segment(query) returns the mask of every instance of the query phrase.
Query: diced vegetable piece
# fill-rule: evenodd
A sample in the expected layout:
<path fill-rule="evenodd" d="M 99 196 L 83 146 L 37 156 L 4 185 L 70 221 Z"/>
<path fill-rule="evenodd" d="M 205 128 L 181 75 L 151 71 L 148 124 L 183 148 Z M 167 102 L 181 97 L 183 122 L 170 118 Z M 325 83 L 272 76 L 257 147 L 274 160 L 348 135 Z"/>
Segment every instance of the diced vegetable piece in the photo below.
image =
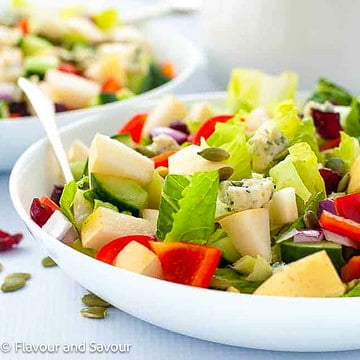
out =
<path fill-rule="evenodd" d="M 142 130 L 146 121 L 148 114 L 146 113 L 140 113 L 135 115 L 120 129 L 118 133 L 121 134 L 130 134 L 134 142 L 139 143 L 141 139 Z"/>
<path fill-rule="evenodd" d="M 50 217 L 47 221 L 42 228 L 47 233 L 51 236 L 65 243 L 70 243 L 74 241 L 79 237 L 78 233 L 70 221 L 57 209 Z"/>
<path fill-rule="evenodd" d="M 142 217 L 150 222 L 153 227 L 155 234 L 157 227 L 157 222 L 159 214 L 159 210 L 153 209 L 144 209 L 142 213 Z"/>
<path fill-rule="evenodd" d="M 241 255 L 239 253 L 236 249 L 233 242 L 231 238 L 224 233 L 225 236 L 219 238 L 214 240 L 210 238 L 208 242 L 209 247 L 210 246 L 215 247 L 221 250 L 221 255 L 224 260 L 229 263 L 233 263 L 239 259 Z M 222 230 L 220 229 L 220 231 L 224 231 Z"/>
<path fill-rule="evenodd" d="M 123 269 L 133 272 L 152 277 L 162 279 L 163 277 L 162 267 L 159 259 L 157 255 L 146 247 L 142 245 L 135 241 L 131 241 L 131 242 L 123 248 L 116 257 L 113 264 L 117 267 Z"/>
<path fill-rule="evenodd" d="M 337 215 L 337 213 L 333 199 L 331 199 L 327 198 L 319 202 L 319 213 L 321 213 L 323 211 L 327 211 L 336 215 Z"/>
<path fill-rule="evenodd" d="M 333 232 L 347 237 L 352 240 L 360 242 L 360 223 L 332 214 L 326 211 L 323 211 L 320 217 L 319 222 L 321 226 L 325 229 Z"/>
<path fill-rule="evenodd" d="M 84 195 L 84 190 L 77 189 L 75 196 L 73 200 L 73 211 L 75 223 L 77 228 L 80 229 L 83 222 L 92 212 L 93 210 L 93 206 L 91 202 L 92 201 L 87 200 Z"/>
<path fill-rule="evenodd" d="M 24 69 L 26 76 L 38 75 L 42 80 L 45 75 L 45 74 L 48 70 L 57 68 L 59 60 L 56 56 L 48 55 L 42 55 L 40 56 L 29 56 L 25 58 L 24 63 Z"/>
<path fill-rule="evenodd" d="M 149 136 L 151 129 L 157 126 L 168 126 L 172 121 L 177 120 L 183 120 L 187 113 L 187 111 L 182 103 L 173 96 L 169 95 L 164 97 L 150 113 L 143 128 L 142 135 L 145 137 Z"/>
<path fill-rule="evenodd" d="M 360 256 L 355 256 L 350 259 L 348 263 L 342 267 L 341 272 L 341 276 L 343 281 L 345 282 L 349 282 L 355 279 L 360 279 Z"/>
<path fill-rule="evenodd" d="M 135 215 L 139 215 L 140 210 L 144 208 L 147 200 L 147 192 L 143 189 L 134 181 L 124 178 L 114 176 L 91 173 L 91 186 L 101 200 L 112 203 L 113 204 L 122 210 L 129 210 Z"/>
<path fill-rule="evenodd" d="M 152 209 L 159 209 L 159 206 L 163 187 L 164 181 L 163 177 L 159 174 L 158 170 L 154 170 L 153 177 L 149 184 L 146 186 L 145 190 L 147 191 L 148 195 L 148 202 L 147 206 Z"/>
<path fill-rule="evenodd" d="M 219 220 L 219 222 L 223 228 L 233 241 L 236 248 L 241 255 L 249 255 L 255 257 L 259 255 L 268 261 L 271 261 L 271 250 L 270 233 L 269 214 L 269 210 L 264 208 L 259 209 L 252 209 L 236 213 Z"/>
<path fill-rule="evenodd" d="M 187 134 L 169 127 L 156 127 L 150 130 L 150 134 L 151 138 L 154 138 L 159 136 L 160 135 L 164 134 L 174 139 L 180 145 L 187 141 L 188 136 Z"/>
<path fill-rule="evenodd" d="M 270 213 L 270 220 L 272 224 L 285 225 L 294 222 L 298 217 L 298 210 L 297 206 L 296 199 L 295 189 L 291 187 L 281 189 L 280 191 L 274 193 L 270 203 L 269 209 Z"/>
<path fill-rule="evenodd" d="M 353 220 L 359 223 L 360 223 L 360 191 L 359 193 L 349 194 L 351 195 L 342 196 L 338 197 L 334 200 L 337 212 L 339 215 L 345 218 Z"/>
<path fill-rule="evenodd" d="M 347 190 L 348 193 L 353 193 L 360 192 L 360 157 L 359 155 L 353 164 L 350 170 L 350 179 Z"/>
<path fill-rule="evenodd" d="M 51 43 L 44 39 L 33 35 L 27 35 L 20 40 L 20 44 L 19 44 L 25 56 L 39 55 L 40 54 L 48 53 L 53 47 Z"/>
<path fill-rule="evenodd" d="M 67 152 L 67 157 L 69 162 L 80 161 L 87 161 L 89 154 L 89 147 L 85 145 L 82 141 L 78 140 L 75 140 L 70 146 Z"/>
<path fill-rule="evenodd" d="M 98 251 L 96 255 L 96 259 L 109 264 L 113 264 L 116 257 L 119 253 L 121 251 L 131 242 L 137 242 L 142 245 L 150 249 L 150 241 L 155 239 L 153 237 L 141 235 L 132 235 L 120 237 L 110 242 L 105 245 Z"/>
<path fill-rule="evenodd" d="M 301 259 L 286 266 L 277 271 L 256 290 L 254 294 L 259 295 L 281 296 L 300 297 L 336 297 L 344 294 L 346 287 L 341 281 L 334 267 L 331 262 L 329 257 L 325 251 L 321 251 Z"/>
<path fill-rule="evenodd" d="M 221 251 L 216 248 L 202 245 L 178 242 L 171 242 L 167 243 L 161 242 L 152 242 L 150 244 L 152 249 L 159 257 L 163 271 L 163 275 L 165 280 L 188 285 L 206 288 L 210 285 L 211 280 L 219 263 L 221 255 Z"/>
<path fill-rule="evenodd" d="M 119 237 L 131 235 L 140 235 L 155 236 L 150 222 L 144 219 L 138 218 L 128 215 L 116 212 L 113 210 L 103 207 L 99 207 L 85 220 L 81 228 L 81 235 L 83 246 L 89 248 L 96 249 L 100 248 L 109 242 Z"/>
<path fill-rule="evenodd" d="M 169 166 L 168 162 L 169 158 L 170 157 L 176 153 L 176 151 L 172 150 L 160 154 L 153 157 L 152 156 L 152 160 L 154 163 L 155 168 L 162 167 L 167 167 Z"/>
<path fill-rule="evenodd" d="M 95 173 L 127 178 L 135 181 L 142 185 L 149 183 L 151 180 L 153 175 L 154 165 L 151 160 L 125 145 L 105 135 L 97 134 L 92 141 L 89 154 L 89 173 Z"/>
<path fill-rule="evenodd" d="M 54 93 L 57 101 L 63 103 L 68 109 L 76 109 L 83 108 L 89 105 L 92 101 L 100 93 L 100 85 L 95 82 L 73 74 L 66 73 L 56 70 L 50 70 L 46 72 L 45 81 L 46 83 Z"/>
<path fill-rule="evenodd" d="M 8 101 L 3 100 L 0 100 L 0 119 L 7 118 L 9 115 L 9 106 L 7 102 Z"/>
<path fill-rule="evenodd" d="M 169 174 L 173 174 L 192 175 L 198 172 L 212 171 L 217 170 L 227 165 L 223 162 L 213 162 L 205 159 L 197 154 L 203 149 L 199 146 L 195 145 L 190 145 L 180 150 L 171 156 L 170 156 L 168 160 L 169 170 Z"/>
<path fill-rule="evenodd" d="M 63 72 L 72 74 L 79 75 L 79 69 L 74 65 L 70 63 L 62 63 L 58 66 L 58 70 Z"/>
<path fill-rule="evenodd" d="M 200 127 L 194 135 L 192 141 L 194 144 L 199 145 L 201 140 L 201 138 L 207 139 L 208 138 L 214 133 L 215 129 L 217 123 L 224 123 L 228 121 L 233 118 L 233 115 L 219 115 L 221 116 L 216 116 L 205 121 Z"/>
<path fill-rule="evenodd" d="M 45 195 L 46 196 L 42 196 L 40 199 L 41 204 L 46 206 L 50 207 L 53 211 L 60 210 L 59 206 L 47 196 Z"/>
<path fill-rule="evenodd" d="M 279 244 L 281 253 L 281 258 L 283 262 L 287 263 L 291 263 L 312 254 L 320 251 L 325 250 L 336 268 L 339 270 L 344 264 L 344 260 L 342 256 L 342 247 L 338 244 L 328 241 L 324 241 L 312 243 L 296 243 L 291 240 L 284 241 Z"/>
<path fill-rule="evenodd" d="M 304 230 L 298 230 L 296 234 L 294 236 L 294 242 L 297 243 L 308 243 L 321 242 L 324 237 L 324 235 L 322 231 L 318 230 L 306 229 L 302 229 Z"/>
<path fill-rule="evenodd" d="M 108 104 L 109 103 L 118 101 L 117 96 L 116 97 L 115 93 L 107 92 L 103 92 L 99 94 L 97 98 L 97 104 L 100 105 Z"/>
<path fill-rule="evenodd" d="M 323 229 L 324 236 L 326 240 L 334 243 L 348 247 L 354 248 L 355 249 L 359 249 L 360 247 L 360 243 L 352 240 L 347 237 L 335 233 L 328 230 Z"/>

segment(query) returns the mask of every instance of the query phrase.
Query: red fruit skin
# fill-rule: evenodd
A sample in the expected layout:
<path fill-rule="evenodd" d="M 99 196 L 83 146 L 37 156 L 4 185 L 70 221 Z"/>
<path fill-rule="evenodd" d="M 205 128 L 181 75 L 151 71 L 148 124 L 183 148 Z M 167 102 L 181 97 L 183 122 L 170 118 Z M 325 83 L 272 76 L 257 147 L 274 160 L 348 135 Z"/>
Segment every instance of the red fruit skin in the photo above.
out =
<path fill-rule="evenodd" d="M 360 193 L 353 193 L 355 194 L 351 194 L 335 198 L 334 203 L 335 201 L 335 206 L 338 213 L 340 215 L 345 218 L 353 220 L 359 223 L 360 223 Z"/>
<path fill-rule="evenodd" d="M 315 126 L 318 133 L 322 138 L 327 139 L 336 139 L 340 137 L 340 132 L 342 129 L 340 123 L 340 114 L 331 112 L 325 112 L 315 109 L 311 110 Z"/>
<path fill-rule="evenodd" d="M 343 266 L 341 270 L 341 277 L 344 282 L 349 282 L 355 279 L 360 279 L 360 256 L 355 256 L 350 259 L 348 263 Z"/>
<path fill-rule="evenodd" d="M 157 242 L 151 241 L 150 245 L 152 249 L 158 256 L 161 263 L 164 277 L 165 280 L 182 284 L 205 288 L 209 287 L 212 278 L 220 261 L 221 255 L 221 251 L 216 248 L 208 246 L 181 242 Z"/>
<path fill-rule="evenodd" d="M 41 203 L 39 198 L 34 198 L 34 199 L 31 205 L 30 212 L 31 219 L 39 226 L 42 227 L 47 221 L 50 217 L 54 211 L 48 206 L 45 205 Z"/>
<path fill-rule="evenodd" d="M 319 171 L 324 180 L 326 189 L 326 192 L 328 195 L 332 193 L 337 191 L 337 188 L 341 178 L 340 174 L 330 169 L 326 168 L 321 168 L 323 169 L 319 169 Z"/>
<path fill-rule="evenodd" d="M 10 249 L 15 245 L 19 244 L 23 237 L 24 236 L 20 233 L 14 234 L 15 235 L 10 235 L 10 234 L 0 230 L 0 251 L 5 251 Z"/>

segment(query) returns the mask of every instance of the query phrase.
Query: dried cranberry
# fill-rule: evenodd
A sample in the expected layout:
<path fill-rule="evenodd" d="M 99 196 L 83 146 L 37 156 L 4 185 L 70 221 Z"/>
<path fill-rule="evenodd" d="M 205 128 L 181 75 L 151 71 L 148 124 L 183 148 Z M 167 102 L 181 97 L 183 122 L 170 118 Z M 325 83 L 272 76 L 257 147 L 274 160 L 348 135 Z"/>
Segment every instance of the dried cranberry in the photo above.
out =
<path fill-rule="evenodd" d="M 49 206 L 42 204 L 38 198 L 35 198 L 32 203 L 31 205 L 30 212 L 31 218 L 35 223 L 41 227 L 45 224 L 52 214 L 54 212 Z"/>
<path fill-rule="evenodd" d="M 60 103 L 55 103 L 55 112 L 58 113 L 68 111 L 67 107 L 64 104 Z"/>
<path fill-rule="evenodd" d="M 55 202 L 59 207 L 60 203 L 60 200 L 64 187 L 61 185 L 54 185 L 54 187 L 50 199 Z"/>
<path fill-rule="evenodd" d="M 319 135 L 325 139 L 336 139 L 340 136 L 340 132 L 342 129 L 340 123 L 340 114 L 333 112 L 325 112 L 315 109 L 311 110 L 315 126 L 317 131 Z"/>
<path fill-rule="evenodd" d="M 182 132 L 188 135 L 190 134 L 190 133 L 187 126 L 184 122 L 177 120 L 170 123 L 169 127 L 175 130 L 181 131 Z"/>
<path fill-rule="evenodd" d="M 22 240 L 23 236 L 21 233 L 13 234 L 15 235 L 10 235 L 10 234 L 0 230 L 0 251 L 4 251 L 9 249 L 16 245 Z"/>
<path fill-rule="evenodd" d="M 338 173 L 330 169 L 326 168 L 323 168 L 319 170 L 319 171 L 324 180 L 327 194 L 331 194 L 332 192 L 336 192 L 339 183 L 341 179 L 341 175 Z"/>
<path fill-rule="evenodd" d="M 20 101 L 22 102 L 13 102 L 9 103 L 9 112 L 19 114 L 21 117 L 30 115 L 29 111 L 28 110 L 28 106 L 26 102 L 24 101 Z"/>

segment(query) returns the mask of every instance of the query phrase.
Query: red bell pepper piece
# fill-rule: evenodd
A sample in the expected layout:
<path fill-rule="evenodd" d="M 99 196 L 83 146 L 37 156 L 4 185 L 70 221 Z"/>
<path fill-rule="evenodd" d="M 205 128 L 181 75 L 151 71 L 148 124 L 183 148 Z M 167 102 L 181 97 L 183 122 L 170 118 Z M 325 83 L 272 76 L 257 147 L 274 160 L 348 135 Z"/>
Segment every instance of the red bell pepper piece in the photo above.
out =
<path fill-rule="evenodd" d="M 344 265 L 341 269 L 341 277 L 344 282 L 349 282 L 355 279 L 360 279 L 360 256 L 355 256 L 350 259 L 348 263 Z"/>
<path fill-rule="evenodd" d="M 130 134 L 134 142 L 139 143 L 141 139 L 142 130 L 147 118 L 148 114 L 146 113 L 140 113 L 133 116 L 118 132 L 118 134 Z"/>
<path fill-rule="evenodd" d="M 175 73 L 173 64 L 171 62 L 167 62 L 161 65 L 161 71 L 167 78 L 171 79 L 175 77 Z"/>
<path fill-rule="evenodd" d="M 326 141 L 321 145 L 320 146 L 320 150 L 321 152 L 327 150 L 334 148 L 338 146 L 339 146 L 340 142 L 341 142 L 341 138 L 339 137 L 335 139 L 324 140 Z"/>
<path fill-rule="evenodd" d="M 104 82 L 102 86 L 102 92 L 104 92 L 115 93 L 121 89 L 121 86 L 117 80 L 113 78 L 110 78 Z"/>
<path fill-rule="evenodd" d="M 212 135 L 212 134 L 215 130 L 216 123 L 220 122 L 224 123 L 228 121 L 234 117 L 233 115 L 223 115 L 219 116 L 216 116 L 209 119 L 202 124 L 198 130 L 193 136 L 192 141 L 194 144 L 199 145 L 202 137 L 206 139 Z"/>
<path fill-rule="evenodd" d="M 360 223 L 356 222 L 355 221 L 338 216 L 326 211 L 323 211 L 320 217 L 319 222 L 322 228 L 347 237 L 352 240 L 360 242 Z"/>
<path fill-rule="evenodd" d="M 166 167 L 168 167 L 168 158 L 175 153 L 177 152 L 173 150 L 169 150 L 169 151 L 163 153 L 159 155 L 152 157 L 152 159 L 154 163 L 155 168 L 157 168 L 161 166 Z"/>
<path fill-rule="evenodd" d="M 29 33 L 29 20 L 27 19 L 21 19 L 17 24 L 17 28 L 21 30 L 22 35 L 25 35 Z"/>
<path fill-rule="evenodd" d="M 221 251 L 216 248 L 208 246 L 182 242 L 157 242 L 151 241 L 150 245 L 152 249 L 159 257 L 163 271 L 164 279 L 172 282 L 199 287 L 206 288 L 210 285 L 211 280 L 219 263 L 221 256 Z"/>
<path fill-rule="evenodd" d="M 131 236 L 126 236 L 118 238 L 108 243 L 101 248 L 96 255 L 96 259 L 109 264 L 112 264 L 116 257 L 122 249 L 132 241 L 135 241 L 148 248 L 151 249 L 149 242 L 155 238 L 153 237 L 141 235 L 129 235 Z"/>
<path fill-rule="evenodd" d="M 56 211 L 56 210 L 60 210 L 60 207 L 52 200 L 47 196 L 45 195 L 40 198 L 40 203 L 45 206 L 48 206 L 51 210 Z"/>
<path fill-rule="evenodd" d="M 335 201 L 334 199 L 336 209 L 339 215 L 345 218 L 353 220 L 359 223 L 360 223 L 360 193 L 356 193 L 348 195 L 347 195 L 335 198 Z"/>
<path fill-rule="evenodd" d="M 58 70 L 67 73 L 77 75 L 81 74 L 80 73 L 78 69 L 75 65 L 68 63 L 62 63 L 58 66 Z"/>

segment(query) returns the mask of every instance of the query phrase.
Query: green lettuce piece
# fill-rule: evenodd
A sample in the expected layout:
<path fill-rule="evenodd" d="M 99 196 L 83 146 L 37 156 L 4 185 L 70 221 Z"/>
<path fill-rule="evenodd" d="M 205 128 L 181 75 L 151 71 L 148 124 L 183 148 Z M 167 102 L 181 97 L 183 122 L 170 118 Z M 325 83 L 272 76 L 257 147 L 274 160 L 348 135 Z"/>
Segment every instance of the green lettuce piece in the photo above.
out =
<path fill-rule="evenodd" d="M 321 192 L 325 194 L 325 187 L 323 179 L 318 170 L 318 162 L 315 154 L 307 143 L 303 142 L 292 145 L 289 149 L 289 154 L 286 158 L 271 169 L 269 173 L 276 185 L 277 191 L 287 187 L 294 187 L 297 195 L 306 203 L 312 195 Z"/>
<path fill-rule="evenodd" d="M 100 13 L 93 15 L 93 20 L 98 27 L 102 30 L 109 30 L 115 27 L 120 23 L 117 10 L 113 8 L 108 8 L 110 9 L 106 9 Z"/>
<path fill-rule="evenodd" d="M 191 178 L 191 182 L 182 192 L 182 197 L 178 202 L 179 210 L 173 214 L 173 221 L 171 231 L 166 234 L 165 241 L 186 241 L 206 244 L 208 239 L 215 229 L 215 216 L 216 202 L 219 184 L 219 175 L 217 171 L 211 172 L 202 172 L 194 174 Z"/>
<path fill-rule="evenodd" d="M 60 200 L 60 208 L 62 213 L 74 224 L 75 224 L 75 220 L 72 208 L 75 196 L 78 189 L 77 183 L 74 181 L 72 181 L 67 184 L 64 187 Z"/>
<path fill-rule="evenodd" d="M 356 279 L 347 284 L 348 289 L 350 289 L 342 296 L 345 297 L 359 297 L 360 295 L 360 284 L 359 280 Z"/>
<path fill-rule="evenodd" d="M 298 133 L 301 126 L 301 120 L 298 115 L 298 110 L 295 106 L 295 102 L 291 100 L 287 100 L 280 103 L 274 108 L 273 117 L 279 129 L 286 137 L 290 143 L 294 138 L 297 133 Z"/>
<path fill-rule="evenodd" d="M 284 72 L 276 76 L 270 75 L 257 70 L 251 69 L 238 68 L 233 70 L 231 76 L 227 91 L 227 106 L 235 113 L 241 109 L 248 112 L 252 111 L 254 108 L 259 107 L 271 108 L 275 104 L 288 99 L 294 99 L 295 97 L 298 79 L 296 74 L 291 72 Z"/>
<path fill-rule="evenodd" d="M 317 157 L 319 162 L 323 162 L 323 157 L 320 152 L 319 147 L 317 140 L 316 129 L 314 125 L 313 120 L 312 118 L 307 118 L 302 121 L 299 128 L 297 133 L 292 141 L 292 144 L 294 144 L 302 142 L 309 144 L 312 150 L 315 154 Z"/>
<path fill-rule="evenodd" d="M 346 90 L 334 83 L 324 78 L 320 78 L 313 93 L 307 101 L 314 101 L 319 103 L 323 103 L 327 101 L 334 103 L 337 105 L 345 106 L 349 106 L 352 101 L 352 95 Z"/>
<path fill-rule="evenodd" d="M 246 293 L 250 294 L 254 292 L 262 283 L 258 281 L 252 281 L 246 280 L 246 277 L 241 275 L 236 271 L 230 268 L 218 268 L 216 271 L 214 276 L 210 285 L 211 288 L 222 290 L 226 290 L 230 287 L 234 287 L 240 291 L 240 293 Z"/>
<path fill-rule="evenodd" d="M 349 113 L 344 120 L 344 121 L 342 125 L 346 133 L 354 137 L 360 138 L 360 104 L 357 98 L 353 97 L 350 106 L 350 111 Z"/>
<path fill-rule="evenodd" d="M 355 160 L 360 154 L 360 148 L 359 141 L 355 138 L 350 136 L 343 132 L 341 132 L 341 141 L 338 147 L 335 148 L 328 151 L 327 154 L 331 157 L 337 157 L 343 160 L 345 165 L 346 172 L 349 171 L 352 165 Z"/>
<path fill-rule="evenodd" d="M 251 177 L 251 156 L 246 141 L 245 127 L 243 123 L 239 122 L 235 116 L 235 119 L 224 123 L 217 123 L 216 126 L 215 131 L 207 140 L 208 145 L 214 147 L 219 147 L 227 151 L 230 155 L 230 158 L 225 162 L 235 170 L 231 178 L 233 180 L 239 180 Z"/>
<path fill-rule="evenodd" d="M 190 177 L 181 175 L 168 175 L 165 180 L 162 195 L 160 200 L 159 211 L 159 215 L 157 225 L 157 231 L 156 235 L 159 240 L 164 240 L 167 233 L 171 231 L 173 223 L 173 216 L 179 209 L 179 201 L 183 196 L 182 194 L 184 189 L 190 184 Z"/>

